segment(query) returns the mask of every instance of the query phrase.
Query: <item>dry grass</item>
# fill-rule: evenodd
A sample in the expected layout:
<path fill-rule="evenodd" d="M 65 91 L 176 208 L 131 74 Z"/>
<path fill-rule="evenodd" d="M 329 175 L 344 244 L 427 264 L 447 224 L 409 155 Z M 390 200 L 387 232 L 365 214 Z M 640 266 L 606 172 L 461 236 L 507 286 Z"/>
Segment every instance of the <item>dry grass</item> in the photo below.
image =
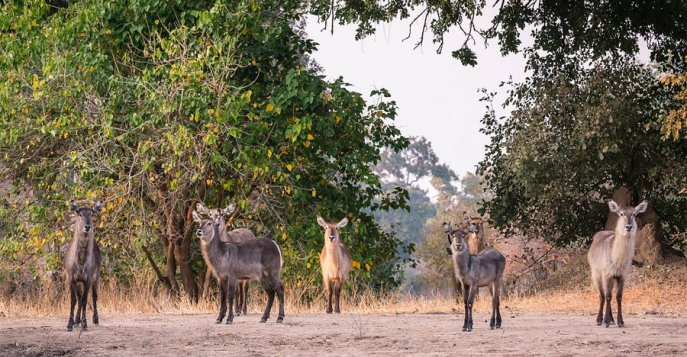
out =
<path fill-rule="evenodd" d="M 140 287 L 126 292 L 115 289 L 105 289 L 99 294 L 99 312 L 102 317 L 115 314 L 183 314 L 218 313 L 218 303 L 215 296 L 201 300 L 196 305 L 185 299 L 179 299 L 166 293 L 155 294 L 151 287 Z M 364 314 L 376 313 L 383 314 L 414 313 L 448 313 L 463 312 L 462 304 L 457 304 L 454 299 L 439 296 L 431 297 L 420 297 L 397 293 L 384 298 L 368 293 L 363 293 L 357 296 L 343 295 L 342 307 L 343 313 Z M 545 291 L 534 295 L 503 297 L 501 305 L 504 316 L 526 313 L 544 314 L 551 313 L 570 313 L 595 314 L 598 300 L 597 294 L 588 287 L 584 289 L 576 289 L 564 291 Z M 629 314 L 645 314 L 682 315 L 687 313 L 687 285 L 656 284 L 633 284 L 626 289 L 624 299 L 624 313 Z M 0 298 L 0 318 L 9 318 L 55 316 L 66 315 L 69 309 L 67 295 L 51 297 L 46 294 L 38 298 Z M 304 303 L 296 301 L 286 291 L 286 313 L 323 313 L 325 305 L 323 297 L 314 303 Z M 265 295 L 259 292 L 257 286 L 252 286 L 249 298 L 249 310 L 252 314 L 261 312 L 265 305 Z M 476 311 L 490 311 L 490 298 L 483 292 L 475 305 Z"/>
<path fill-rule="evenodd" d="M 586 260 L 581 256 L 572 258 L 566 267 L 555 272 L 535 288 L 537 293 L 517 296 L 513 295 L 502 298 L 501 305 L 504 316 L 526 313 L 544 314 L 553 313 L 595 314 L 598 307 L 598 296 L 590 287 Z M 675 259 L 653 268 L 634 268 L 625 290 L 623 307 L 626 314 L 687 315 L 687 259 Z M 184 298 L 178 298 L 160 290 L 159 286 L 152 282 L 124 290 L 111 286 L 102 287 L 99 293 L 99 312 L 102 317 L 115 314 L 179 314 L 218 313 L 217 293 L 213 292 L 210 297 L 201 299 L 196 305 Z M 462 313 L 463 307 L 452 298 L 439 296 L 423 297 L 398 292 L 381 296 L 368 291 L 360 293 L 343 293 L 341 309 L 346 313 L 358 314 L 437 313 Z M 0 297 L 0 318 L 38 317 L 67 315 L 69 310 L 67 294 L 61 289 L 47 288 L 45 292 L 29 297 Z M 324 293 L 312 302 L 306 302 L 305 295 L 322 290 L 316 286 L 286 287 L 286 313 L 323 313 L 325 309 Z M 266 297 L 255 282 L 249 290 L 249 313 L 260 313 L 264 309 Z M 491 302 L 485 288 L 475 305 L 476 311 L 490 311 Z"/>

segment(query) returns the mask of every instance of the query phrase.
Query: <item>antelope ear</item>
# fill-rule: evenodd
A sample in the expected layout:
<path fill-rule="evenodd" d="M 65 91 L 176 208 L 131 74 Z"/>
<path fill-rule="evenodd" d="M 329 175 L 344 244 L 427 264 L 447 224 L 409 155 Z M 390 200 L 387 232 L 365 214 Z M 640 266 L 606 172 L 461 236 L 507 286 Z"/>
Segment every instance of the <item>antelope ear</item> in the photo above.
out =
<path fill-rule="evenodd" d="M 343 218 L 341 221 L 336 224 L 336 228 L 340 228 L 344 227 L 348 224 L 348 220 L 347 218 Z"/>
<path fill-rule="evenodd" d="M 442 225 L 443 228 L 445 233 L 450 233 L 451 231 L 451 225 L 449 221 L 449 223 L 445 222 L 443 222 Z"/>
<path fill-rule="evenodd" d="M 79 208 L 75 200 L 71 200 L 69 204 L 72 211 L 77 212 L 79 211 Z"/>
<path fill-rule="evenodd" d="M 321 227 L 325 229 L 329 228 L 327 223 L 326 222 L 322 217 L 318 216 L 317 217 L 317 222 Z"/>
<path fill-rule="evenodd" d="M 221 215 L 226 216 L 228 216 L 235 211 L 235 204 L 231 203 L 225 208 L 220 211 Z"/>
<path fill-rule="evenodd" d="M 635 207 L 634 212 L 635 215 L 638 214 L 645 212 L 646 209 L 648 205 L 648 201 L 644 200 L 639 205 Z"/>
<path fill-rule="evenodd" d="M 199 214 L 204 214 L 208 215 L 209 214 L 209 210 L 200 202 L 199 201 L 196 205 L 196 210 L 198 213 Z"/>
<path fill-rule="evenodd" d="M 101 201 L 97 201 L 95 205 L 94 204 L 94 209 L 97 213 L 98 212 L 102 209 L 102 203 Z"/>
<path fill-rule="evenodd" d="M 465 212 L 464 210 L 463 215 L 464 219 L 467 221 L 471 221 L 472 219 L 466 210 Z"/>
<path fill-rule="evenodd" d="M 620 206 L 613 200 L 610 200 L 608 203 L 610 211 L 612 212 L 619 213 L 621 210 Z"/>
<path fill-rule="evenodd" d="M 200 224 L 201 222 L 201 218 L 197 211 L 194 210 L 192 213 L 192 215 L 193 221 Z"/>

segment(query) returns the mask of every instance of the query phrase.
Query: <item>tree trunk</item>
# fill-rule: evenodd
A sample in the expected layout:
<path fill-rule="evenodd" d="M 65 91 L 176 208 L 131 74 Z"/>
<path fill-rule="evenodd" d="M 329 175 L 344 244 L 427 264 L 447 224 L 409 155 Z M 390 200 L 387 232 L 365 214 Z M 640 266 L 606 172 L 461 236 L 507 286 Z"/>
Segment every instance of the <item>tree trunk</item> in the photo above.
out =
<path fill-rule="evenodd" d="M 210 267 L 206 267 L 205 280 L 204 278 L 203 287 L 203 292 L 202 290 L 203 297 L 207 297 L 209 293 L 210 282 L 212 278 L 212 270 Z"/>
<path fill-rule="evenodd" d="M 198 301 L 198 287 L 195 273 L 191 267 L 191 255 L 190 248 L 193 235 L 192 224 L 192 213 L 197 201 L 193 200 L 184 208 L 186 218 L 183 222 L 183 228 L 178 225 L 181 238 L 177 247 L 175 255 L 179 266 L 183 284 L 186 291 L 191 301 L 196 302 Z"/>
<path fill-rule="evenodd" d="M 171 286 L 173 292 L 177 294 L 179 293 L 179 288 L 176 279 L 176 261 L 174 255 L 174 244 L 168 244 L 167 246 L 168 248 L 166 252 L 166 272 L 167 278 L 170 282 Z"/>
<path fill-rule="evenodd" d="M 156 188 L 157 206 L 161 207 L 165 224 L 161 234 L 160 240 L 166 252 L 166 277 L 169 281 L 173 292 L 181 293 L 176 278 L 176 269 L 178 265 L 184 291 L 192 302 L 197 303 L 199 296 L 199 285 L 196 274 L 192 268 L 191 244 L 194 236 L 192 213 L 198 200 L 189 200 L 191 189 L 187 187 L 174 193 L 168 193 L 165 186 L 161 185 Z M 202 184 L 199 191 L 199 198 L 204 199 L 206 188 Z M 181 205 L 181 214 L 177 213 Z M 178 197 L 179 191 L 183 197 Z"/>

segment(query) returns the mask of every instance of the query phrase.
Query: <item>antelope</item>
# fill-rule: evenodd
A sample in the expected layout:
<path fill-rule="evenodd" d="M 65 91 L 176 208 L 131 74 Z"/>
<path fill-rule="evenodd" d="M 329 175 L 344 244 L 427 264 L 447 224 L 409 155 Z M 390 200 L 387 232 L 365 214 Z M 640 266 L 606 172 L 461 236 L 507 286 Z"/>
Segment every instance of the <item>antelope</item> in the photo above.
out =
<path fill-rule="evenodd" d="M 500 328 L 502 321 L 500 313 L 500 292 L 506 261 L 505 257 L 494 248 L 488 248 L 475 255 L 470 255 L 466 237 L 466 232 L 462 230 L 453 230 L 448 234 L 451 241 L 450 248 L 454 270 L 455 278 L 461 283 L 465 315 L 462 331 L 470 332 L 473 327 L 473 301 L 480 287 L 488 286 L 492 295 L 492 313 L 490 324 L 491 330 Z"/>
<path fill-rule="evenodd" d="M 645 200 L 635 207 L 627 207 L 623 208 L 611 199 L 608 203 L 610 211 L 616 213 L 619 217 L 614 231 L 600 231 L 595 234 L 588 253 L 588 260 L 591 270 L 592 285 L 599 294 L 600 303 L 596 322 L 599 327 L 603 323 L 607 329 L 610 324 L 614 324 L 611 307 L 612 293 L 615 281 L 616 289 L 618 327 L 624 327 L 624 321 L 622 315 L 622 299 L 625 281 L 630 271 L 635 248 L 635 242 L 637 227 L 636 216 L 646 210 L 648 204 Z M 604 301 L 606 308 L 605 315 L 603 315 Z"/>
<path fill-rule="evenodd" d="M 235 209 L 233 203 L 223 209 L 208 209 L 200 203 L 196 204 L 196 211 L 200 214 L 208 215 L 212 220 L 219 223 L 220 239 L 223 242 L 228 242 L 239 243 L 254 239 L 256 238 L 252 231 L 246 228 L 241 228 L 229 231 L 227 231 L 226 224 L 226 219 Z M 247 293 L 249 280 L 243 279 L 239 281 L 238 290 L 238 297 L 236 300 L 236 316 L 247 315 Z M 211 274 L 218 279 L 218 277 L 208 262 L 207 255 L 207 251 L 204 245 L 201 245 L 201 252 L 208 267 Z M 221 319 L 216 322 L 221 324 Z"/>
<path fill-rule="evenodd" d="M 220 238 L 220 223 L 212 219 L 204 219 L 194 210 L 192 214 L 194 221 L 200 225 L 195 234 L 201 239 L 201 244 L 206 251 L 206 261 L 213 269 L 220 282 L 220 311 L 217 323 L 221 322 L 227 312 L 226 295 L 228 291 L 229 311 L 226 323 L 232 325 L 234 316 L 233 308 L 235 294 L 240 280 L 259 280 L 268 297 L 267 305 L 260 322 L 266 322 L 269 317 L 276 292 L 279 302 L 279 313 L 276 322 L 282 324 L 284 316 L 284 299 L 283 286 L 280 279 L 280 274 L 283 261 L 280 249 L 273 240 L 265 238 L 258 238 L 246 241 L 242 243 L 222 242 Z"/>
<path fill-rule="evenodd" d="M 475 255 L 485 248 L 484 247 L 483 230 L 482 219 L 478 217 L 472 217 L 466 212 L 463 213 L 467 229 L 467 235 L 466 239 L 469 247 L 469 252 L 471 255 Z"/>
<path fill-rule="evenodd" d="M 86 312 L 88 293 L 92 290 L 93 324 L 97 326 L 99 322 L 97 307 L 97 288 L 99 280 L 99 272 L 101 261 L 101 255 L 99 247 L 94 237 L 93 217 L 101 210 L 103 204 L 99 201 L 91 208 L 80 208 L 73 199 L 70 203 L 70 207 L 75 216 L 73 237 L 65 254 L 64 265 L 70 292 L 70 314 L 67 326 L 67 331 L 72 331 L 75 324 L 81 324 L 82 329 L 87 329 Z M 75 322 L 74 317 L 74 308 L 78 298 L 78 306 Z"/>
<path fill-rule="evenodd" d="M 457 227 L 452 227 L 450 222 L 448 223 L 444 222 L 442 224 L 444 231 L 447 235 L 447 239 L 450 246 L 453 233 L 460 231 L 466 233 L 466 240 L 468 247 L 469 254 L 474 255 L 478 254 L 484 247 L 483 241 L 481 233 L 482 229 L 481 219 L 477 218 L 477 219 L 470 217 L 465 211 L 464 216 L 466 223 L 466 230 L 464 231 Z M 451 247 L 447 247 L 446 250 L 448 255 L 452 255 Z"/>
<path fill-rule="evenodd" d="M 332 314 L 332 294 L 335 298 L 335 313 L 340 313 L 340 299 L 341 289 L 348 276 L 352 266 L 350 253 L 341 240 L 339 234 L 339 229 L 346 226 L 348 222 L 347 218 L 342 219 L 339 223 L 327 223 L 323 218 L 318 216 L 316 221 L 321 227 L 325 229 L 324 236 L 324 245 L 320 255 L 320 262 L 322 270 L 323 280 L 325 286 L 327 297 L 327 303 L 326 314 Z"/>

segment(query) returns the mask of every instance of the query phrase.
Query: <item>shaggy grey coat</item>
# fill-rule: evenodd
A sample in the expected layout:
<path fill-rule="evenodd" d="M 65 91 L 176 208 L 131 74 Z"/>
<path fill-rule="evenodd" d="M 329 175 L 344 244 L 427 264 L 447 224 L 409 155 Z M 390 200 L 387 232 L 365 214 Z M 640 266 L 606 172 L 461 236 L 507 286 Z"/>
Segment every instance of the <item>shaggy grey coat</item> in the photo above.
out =
<path fill-rule="evenodd" d="M 224 209 L 210 209 L 205 207 L 201 202 L 196 205 L 196 211 L 200 214 L 209 216 L 214 221 L 219 223 L 220 237 L 221 241 L 228 243 L 239 243 L 254 239 L 257 238 L 250 229 L 244 228 L 239 228 L 228 232 L 226 218 L 234 211 L 235 207 L 232 203 Z M 236 316 L 247 314 L 247 293 L 249 285 L 249 280 L 244 279 L 239 281 L 238 290 L 238 296 L 236 300 Z M 209 262 L 205 245 L 201 244 L 201 252 L 205 261 L 213 276 L 219 281 L 219 278 L 212 268 Z M 220 298 L 226 298 L 226 288 L 220 281 Z M 221 315 L 216 322 L 221 323 L 223 318 Z"/>
<path fill-rule="evenodd" d="M 86 312 L 87 300 L 89 291 L 92 291 L 93 323 L 98 326 L 99 320 L 97 306 L 97 290 L 99 279 L 99 272 L 101 261 L 101 254 L 98 244 L 95 240 L 94 233 L 93 216 L 99 212 L 101 208 L 100 201 L 92 208 L 79 208 L 75 201 L 70 201 L 70 207 L 75 215 L 75 221 L 73 227 L 74 233 L 64 257 L 64 266 L 70 293 L 70 315 L 66 331 L 72 331 L 74 325 L 80 323 L 83 329 L 87 329 Z M 74 307 L 78 300 L 78 307 L 75 321 L 74 317 Z"/>
<path fill-rule="evenodd" d="M 500 292 L 506 260 L 500 252 L 493 248 L 486 248 L 476 255 L 469 254 L 469 247 L 465 239 L 466 231 L 456 230 L 451 233 L 452 242 L 450 248 L 455 277 L 461 284 L 465 310 L 463 331 L 471 331 L 473 327 L 473 316 L 472 311 L 474 299 L 478 293 L 479 287 L 489 286 L 492 297 L 492 313 L 490 324 L 491 329 L 500 328 L 502 320 L 500 313 Z"/>
<path fill-rule="evenodd" d="M 239 281 L 243 279 L 260 281 L 263 288 L 268 295 L 268 300 L 261 322 L 265 322 L 269 317 L 276 293 L 279 300 L 279 314 L 276 322 L 281 323 L 284 317 L 284 303 L 283 286 L 280 279 L 280 273 L 283 262 L 281 252 L 277 244 L 272 240 L 264 238 L 258 238 L 241 243 L 222 242 L 220 238 L 219 223 L 210 219 L 203 219 L 194 211 L 194 220 L 199 223 L 199 228 L 196 233 L 201 239 L 201 244 L 205 245 L 208 262 L 216 273 L 222 285 L 226 286 L 229 298 L 229 314 L 227 318 L 227 324 L 232 324 L 234 316 L 233 307 L 235 294 Z M 225 298 L 221 296 L 219 320 L 223 319 L 227 308 Z"/>

